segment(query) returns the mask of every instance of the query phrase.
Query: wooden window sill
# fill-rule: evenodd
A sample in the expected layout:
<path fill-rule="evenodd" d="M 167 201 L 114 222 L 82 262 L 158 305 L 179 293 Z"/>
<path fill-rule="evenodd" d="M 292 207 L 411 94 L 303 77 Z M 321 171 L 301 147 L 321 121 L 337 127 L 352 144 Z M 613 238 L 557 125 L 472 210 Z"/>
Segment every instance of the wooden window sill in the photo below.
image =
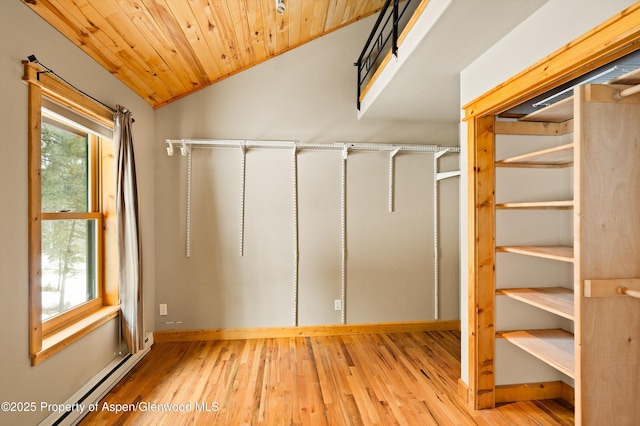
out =
<path fill-rule="evenodd" d="M 31 354 L 31 364 L 34 366 L 96 329 L 118 315 L 120 310 L 119 306 L 102 306 L 79 320 L 61 329 L 46 336 L 42 342 L 42 349 L 36 353 Z"/>

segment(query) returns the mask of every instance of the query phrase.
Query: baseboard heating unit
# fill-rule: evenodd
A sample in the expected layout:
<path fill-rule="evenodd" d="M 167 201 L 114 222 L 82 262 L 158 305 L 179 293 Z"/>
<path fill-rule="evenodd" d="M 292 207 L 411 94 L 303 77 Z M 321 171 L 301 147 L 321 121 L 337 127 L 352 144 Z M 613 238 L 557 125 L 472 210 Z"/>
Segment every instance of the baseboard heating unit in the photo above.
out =
<path fill-rule="evenodd" d="M 144 349 L 134 355 L 128 354 L 117 358 L 113 361 L 77 392 L 68 399 L 65 403 L 71 406 L 76 406 L 80 405 L 87 407 L 92 404 L 96 404 L 140 361 L 149 351 L 153 343 L 153 334 L 148 332 L 145 336 L 145 342 Z M 43 426 L 70 426 L 78 424 L 88 412 L 88 409 L 81 413 L 77 410 L 60 413 L 54 413 L 49 416 L 38 425 Z"/>

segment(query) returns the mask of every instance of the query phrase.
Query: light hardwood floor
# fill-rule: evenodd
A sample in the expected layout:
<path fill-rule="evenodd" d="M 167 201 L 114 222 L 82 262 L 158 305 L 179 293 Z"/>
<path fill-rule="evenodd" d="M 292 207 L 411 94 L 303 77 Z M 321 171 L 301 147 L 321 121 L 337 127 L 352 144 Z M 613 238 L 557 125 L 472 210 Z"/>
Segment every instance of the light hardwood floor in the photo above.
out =
<path fill-rule="evenodd" d="M 273 425 L 512 425 L 570 425 L 574 423 L 573 410 L 563 402 L 554 400 L 505 404 L 493 410 L 471 411 L 457 394 L 457 382 L 460 372 L 460 337 L 458 332 L 448 331 L 419 332 L 318 337 L 270 338 L 247 340 L 166 343 L 156 343 L 151 351 L 100 403 L 97 411 L 89 414 L 81 425 L 148 425 L 214 424 L 237 425 L 250 424 Z M 104 409 L 105 403 L 126 405 L 135 410 L 118 413 Z M 153 406 L 152 404 L 185 404 L 172 407 Z"/>

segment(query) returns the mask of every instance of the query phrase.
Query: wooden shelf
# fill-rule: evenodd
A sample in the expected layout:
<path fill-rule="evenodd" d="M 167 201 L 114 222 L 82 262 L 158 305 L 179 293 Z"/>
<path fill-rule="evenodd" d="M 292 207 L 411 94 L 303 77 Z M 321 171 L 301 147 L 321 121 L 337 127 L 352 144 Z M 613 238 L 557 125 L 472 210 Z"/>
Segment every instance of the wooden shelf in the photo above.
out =
<path fill-rule="evenodd" d="M 553 201 L 531 202 L 513 202 L 496 204 L 495 208 L 501 210 L 528 210 L 547 209 L 568 210 L 573 209 L 574 204 L 572 200 L 563 200 L 561 201 Z"/>
<path fill-rule="evenodd" d="M 640 68 L 638 68 L 612 80 L 611 79 L 611 83 L 616 84 L 622 84 L 633 85 L 640 84 Z"/>
<path fill-rule="evenodd" d="M 559 146 L 525 154 L 500 160 L 495 163 L 496 167 L 516 167 L 525 168 L 538 167 L 542 168 L 563 167 L 569 167 L 573 165 L 573 143 Z"/>
<path fill-rule="evenodd" d="M 496 336 L 504 339 L 534 356 L 563 373 L 572 378 L 575 378 L 574 339 L 573 334 L 561 329 L 550 329 L 548 330 L 530 330 L 508 331 L 498 332 Z"/>
<path fill-rule="evenodd" d="M 572 290 L 560 287 L 550 287 L 546 288 L 518 288 L 498 289 L 496 292 L 497 295 L 503 295 L 509 297 L 571 320 L 574 320 L 574 294 Z"/>
<path fill-rule="evenodd" d="M 573 248 L 569 246 L 500 246 L 495 248 L 497 252 L 507 252 L 520 254 L 568 262 L 573 262 Z"/>
<path fill-rule="evenodd" d="M 519 121 L 549 122 L 556 123 L 560 123 L 572 119 L 574 114 L 573 107 L 573 96 L 571 96 L 520 118 Z"/>

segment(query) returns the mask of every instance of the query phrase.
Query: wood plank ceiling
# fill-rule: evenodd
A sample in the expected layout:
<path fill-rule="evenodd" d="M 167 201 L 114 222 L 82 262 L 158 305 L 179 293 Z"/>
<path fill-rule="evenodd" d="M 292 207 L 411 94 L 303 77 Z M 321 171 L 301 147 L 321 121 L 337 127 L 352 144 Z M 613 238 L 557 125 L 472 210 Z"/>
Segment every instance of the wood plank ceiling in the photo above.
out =
<path fill-rule="evenodd" d="M 383 6 L 385 0 L 285 0 L 286 10 L 284 14 L 277 14 L 274 0 L 21 0 L 75 44 L 155 108 L 162 106 L 332 31 L 375 13 Z M 45 64 L 51 63 L 41 58 Z"/>

